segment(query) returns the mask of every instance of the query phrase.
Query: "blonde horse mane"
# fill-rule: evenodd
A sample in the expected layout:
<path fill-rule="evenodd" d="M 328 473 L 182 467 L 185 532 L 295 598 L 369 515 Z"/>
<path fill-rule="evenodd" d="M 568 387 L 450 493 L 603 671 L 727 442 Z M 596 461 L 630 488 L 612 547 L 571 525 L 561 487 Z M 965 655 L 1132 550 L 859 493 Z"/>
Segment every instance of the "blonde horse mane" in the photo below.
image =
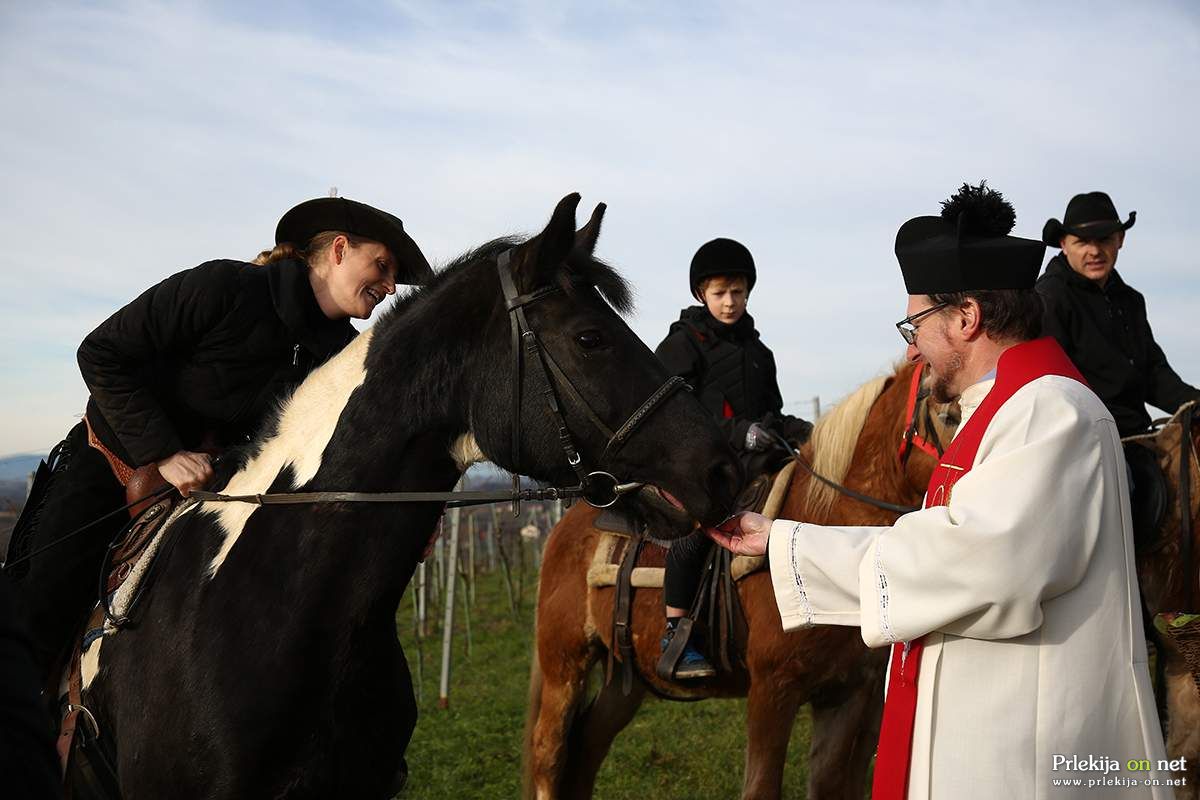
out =
<path fill-rule="evenodd" d="M 842 482 L 850 465 L 857 441 L 873 405 L 890 378 L 883 376 L 868 381 L 836 405 L 834 409 L 816 423 L 811 438 L 813 471 L 834 482 Z M 808 481 L 806 500 L 806 506 L 812 519 L 822 519 L 828 514 L 838 494 L 837 490 L 816 479 Z"/>

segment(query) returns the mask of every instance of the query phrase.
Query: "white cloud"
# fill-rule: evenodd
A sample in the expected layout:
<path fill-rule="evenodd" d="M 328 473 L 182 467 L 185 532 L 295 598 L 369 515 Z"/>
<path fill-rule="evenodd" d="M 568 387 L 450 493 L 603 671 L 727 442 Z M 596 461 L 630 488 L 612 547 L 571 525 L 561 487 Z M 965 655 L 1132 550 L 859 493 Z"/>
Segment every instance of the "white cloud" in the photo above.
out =
<path fill-rule="evenodd" d="M 695 246 L 718 234 L 743 239 L 754 252 L 763 276 L 751 308 L 779 362 L 787 398 L 837 397 L 891 362 L 902 346 L 890 327 L 904 303 L 891 249 L 895 229 L 906 217 L 930 211 L 963 180 L 986 177 L 1018 207 L 1018 232 L 1033 237 L 1076 191 L 1102 188 L 1140 215 L 1119 266 L 1147 294 L 1162 344 L 1183 376 L 1200 382 L 1200 363 L 1187 322 L 1200 300 L 1193 264 L 1196 166 L 1191 139 L 1200 122 L 1197 16 L 1185 6 L 1089 5 L 1089 14 L 1031 4 L 674 4 L 394 3 L 388 7 L 288 8 L 128 2 L 102 8 L 80 3 L 17 5 L 0 12 L 0 97 L 9 111 L 0 132 L 0 169 L 9 182 L 0 200 L 0 323 L 5 389 L 0 405 L 0 452 L 42 447 L 56 439 L 84 398 L 71 353 L 81 338 L 113 309 L 166 274 L 213 257 L 248 257 L 267 244 L 281 211 L 328 188 L 396 210 L 433 260 L 443 261 L 494 235 L 539 228 L 560 196 L 575 189 L 610 208 L 599 251 L 635 281 L 641 302 L 633 327 L 654 345 L 687 298 L 685 273 Z M 54 363 L 30 367 L 36 342 Z"/>

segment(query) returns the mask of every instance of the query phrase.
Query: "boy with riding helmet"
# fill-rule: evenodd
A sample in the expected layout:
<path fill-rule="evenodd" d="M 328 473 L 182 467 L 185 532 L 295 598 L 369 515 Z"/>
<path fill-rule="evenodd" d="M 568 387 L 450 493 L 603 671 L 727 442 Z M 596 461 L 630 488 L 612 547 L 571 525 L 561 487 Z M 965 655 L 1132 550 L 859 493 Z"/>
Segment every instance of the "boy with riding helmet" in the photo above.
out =
<path fill-rule="evenodd" d="M 16 565 L 12 562 L 101 518 L 126 502 L 125 486 L 135 469 L 152 464 L 184 497 L 213 477 L 210 455 L 245 443 L 263 426 L 283 398 L 316 367 L 340 351 L 357 334 L 347 318 L 366 319 L 398 283 L 421 284 L 432 275 L 426 259 L 395 216 L 346 198 L 322 198 L 305 202 L 286 212 L 276 228 L 276 246 L 250 263 L 233 260 L 211 261 L 168 277 L 119 310 L 87 336 L 78 350 L 79 367 L 90 394 L 84 417 L 48 457 L 50 469 L 41 471 L 11 538 L 6 573 L 16 581 L 38 668 L 45 681 L 97 596 L 98 572 L 106 549 L 128 519 L 124 513 L 110 516 L 48 551 Z"/>
<path fill-rule="evenodd" d="M 702 245 L 695 253 L 690 266 L 690 288 L 699 305 L 684 308 L 655 353 L 671 373 L 687 379 L 701 403 L 719 423 L 746 468 L 748 481 L 777 465 L 780 458 L 764 428 L 768 428 L 790 440 L 801 442 L 807 440 L 812 424 L 782 413 L 783 402 L 776 376 L 776 367 L 772 351 L 763 343 L 747 310 L 748 298 L 756 282 L 756 267 L 750 251 L 742 244 L 729 238 L 717 238 Z M 662 644 L 664 651 L 673 636 L 679 619 L 687 614 L 697 590 L 708 549 L 705 537 L 697 535 L 681 540 L 668 550 L 664 579 L 667 626 Z M 680 680 L 713 676 L 714 668 L 694 646 L 688 643 L 679 660 L 674 676 Z"/>

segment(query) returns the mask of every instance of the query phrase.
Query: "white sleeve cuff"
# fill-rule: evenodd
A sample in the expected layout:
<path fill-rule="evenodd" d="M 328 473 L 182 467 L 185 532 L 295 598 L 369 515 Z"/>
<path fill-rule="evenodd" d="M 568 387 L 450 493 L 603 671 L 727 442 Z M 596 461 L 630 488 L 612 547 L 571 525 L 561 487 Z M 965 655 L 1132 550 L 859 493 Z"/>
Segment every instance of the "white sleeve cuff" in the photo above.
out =
<path fill-rule="evenodd" d="M 796 547 L 796 536 L 803 523 L 779 519 L 772 524 L 768 544 L 769 564 L 774 591 L 784 630 L 789 630 L 813 624 L 814 615 L 797 562 Z"/>

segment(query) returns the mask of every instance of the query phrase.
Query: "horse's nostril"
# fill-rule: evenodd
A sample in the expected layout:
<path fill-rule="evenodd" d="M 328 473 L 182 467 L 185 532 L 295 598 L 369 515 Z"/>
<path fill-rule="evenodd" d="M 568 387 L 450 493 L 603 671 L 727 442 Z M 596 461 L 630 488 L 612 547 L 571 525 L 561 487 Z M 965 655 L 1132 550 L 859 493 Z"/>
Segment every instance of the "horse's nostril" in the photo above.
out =
<path fill-rule="evenodd" d="M 707 486 L 710 496 L 715 504 L 726 510 L 730 510 L 744 479 L 741 466 L 736 460 L 726 457 L 721 457 L 709 468 Z"/>

